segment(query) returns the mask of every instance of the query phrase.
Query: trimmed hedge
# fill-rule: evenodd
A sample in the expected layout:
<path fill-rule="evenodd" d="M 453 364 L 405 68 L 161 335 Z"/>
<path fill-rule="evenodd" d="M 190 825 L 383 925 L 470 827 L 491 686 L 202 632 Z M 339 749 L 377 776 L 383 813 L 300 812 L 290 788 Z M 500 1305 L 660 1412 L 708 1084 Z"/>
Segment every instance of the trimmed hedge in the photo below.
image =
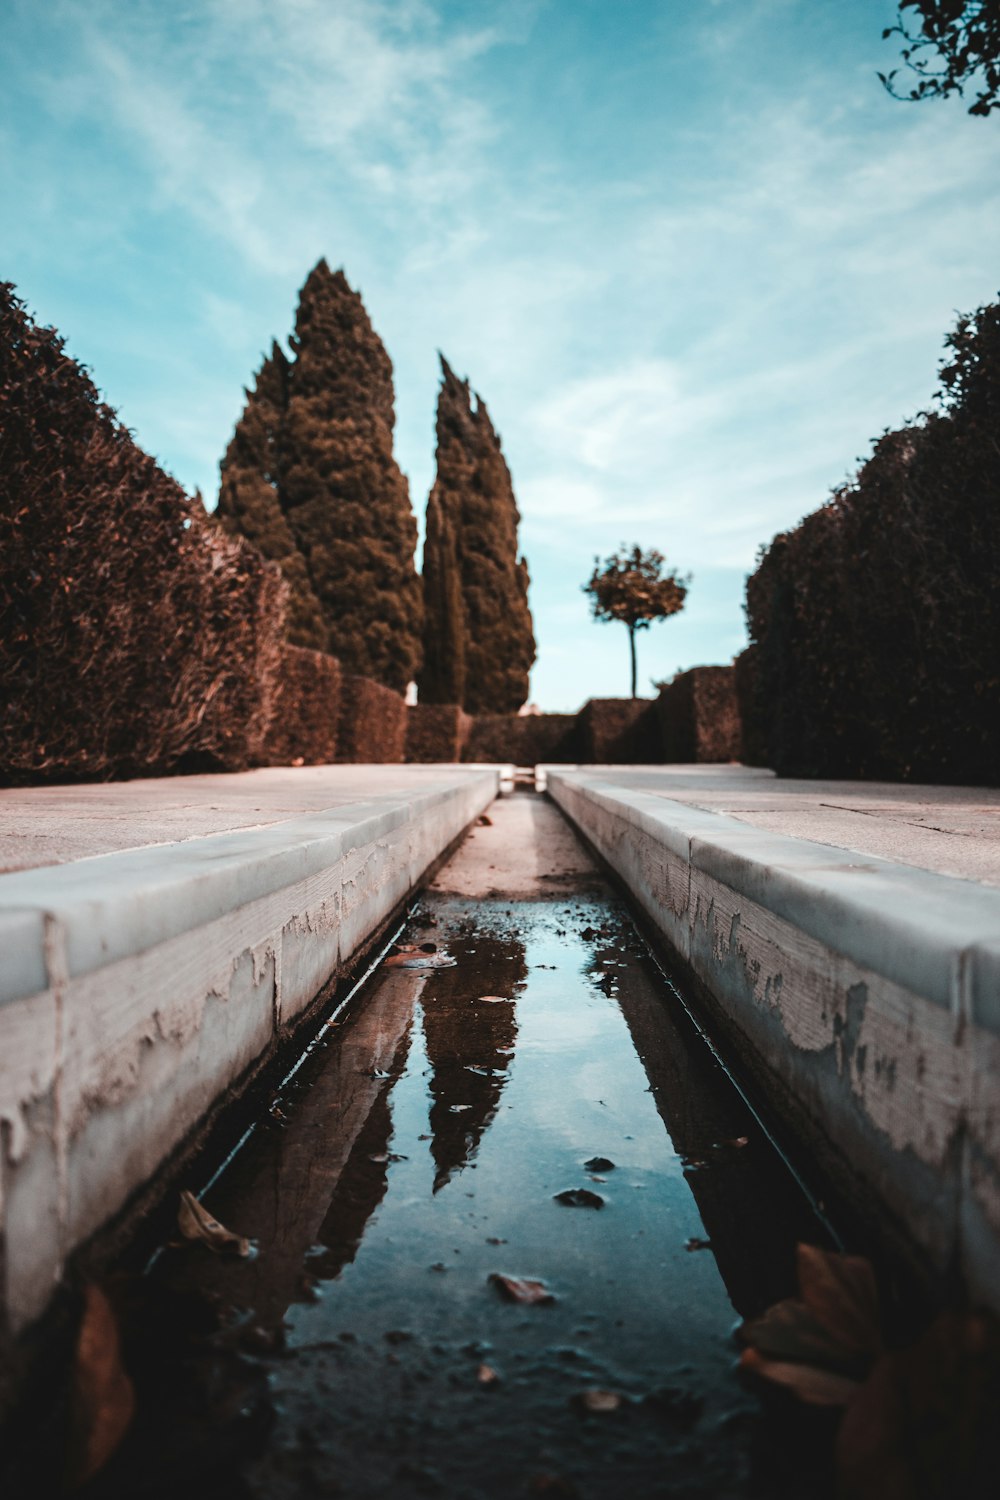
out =
<path fill-rule="evenodd" d="M 8 783 L 141 776 L 169 771 L 242 768 L 261 758 L 278 678 L 285 592 L 279 573 L 250 546 L 226 538 L 207 525 L 201 507 L 136 444 L 53 329 L 36 327 L 10 283 L 0 283 L 0 728 L 0 779 Z"/>
<path fill-rule="evenodd" d="M 577 736 L 577 714 L 540 714 L 536 715 L 478 715 L 473 719 L 463 757 L 465 762 L 502 763 L 530 766 L 543 762 L 574 763 L 579 760 Z"/>
<path fill-rule="evenodd" d="M 1000 450 L 1000 306 L 993 304 L 962 320 L 947 341 L 952 358 L 942 371 L 941 410 L 881 439 L 853 482 L 837 491 L 829 503 L 770 544 L 747 588 L 747 611 L 756 657 L 756 686 L 749 689 L 748 733 L 751 744 L 764 747 L 779 774 L 996 784 L 1000 776 Z"/>
<path fill-rule="evenodd" d="M 660 760 L 655 723 L 650 712 L 655 700 L 637 699 L 591 699 L 583 706 L 578 717 L 579 758 L 583 763 L 612 764 L 642 763 Z"/>
<path fill-rule="evenodd" d="M 407 707 L 403 698 L 391 689 L 362 676 L 347 673 L 341 681 L 341 710 L 338 733 L 338 760 L 342 762 L 363 763 L 398 763 L 404 761 L 407 730 Z"/>
<path fill-rule="evenodd" d="M 741 747 L 740 719 L 734 668 L 730 666 L 708 666 L 693 668 L 679 674 L 662 688 L 655 709 L 659 729 L 661 758 L 669 762 L 694 763 L 728 762 L 739 758 Z"/>
<path fill-rule="evenodd" d="M 328 764 L 337 760 L 338 739 L 341 711 L 341 665 L 335 657 L 313 650 L 286 644 L 282 648 L 280 680 L 276 695 L 275 710 L 265 742 L 263 756 L 264 763 L 273 765 Z"/>
<path fill-rule="evenodd" d="M 733 668 L 741 732 L 739 758 L 746 765 L 762 767 L 770 766 L 771 762 L 766 735 L 766 719 L 757 711 L 759 670 L 759 647 L 750 645 L 734 659 Z"/>
<path fill-rule="evenodd" d="M 418 704 L 408 707 L 406 742 L 406 761 L 411 762 L 434 763 L 452 763 L 461 761 L 472 720 L 458 705 Z"/>

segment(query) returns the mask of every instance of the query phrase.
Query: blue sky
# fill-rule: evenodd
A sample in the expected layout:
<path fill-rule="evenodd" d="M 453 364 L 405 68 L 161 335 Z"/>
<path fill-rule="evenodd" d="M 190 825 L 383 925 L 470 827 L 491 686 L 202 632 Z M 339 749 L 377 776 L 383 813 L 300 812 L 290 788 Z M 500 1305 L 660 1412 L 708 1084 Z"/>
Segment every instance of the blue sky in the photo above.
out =
<path fill-rule="evenodd" d="M 432 480 L 438 348 L 486 399 L 515 479 L 539 645 L 531 696 L 549 710 L 628 691 L 627 637 L 621 626 L 592 624 L 580 587 L 593 562 L 622 541 L 657 547 L 694 580 L 685 612 L 641 637 L 640 683 L 704 662 L 728 661 L 744 642 L 743 581 L 759 545 L 819 505 L 879 434 L 930 403 L 943 337 L 957 314 L 994 298 L 1000 285 L 1000 123 L 968 118 L 959 100 L 913 106 L 890 100 L 874 75 L 897 59 L 880 37 L 895 8 L 879 0 L 171 0 L 0 0 L 0 277 L 13 281 L 40 321 L 55 324 L 134 433 L 185 485 L 215 497 L 220 459 L 263 350 L 291 329 L 297 289 L 320 254 L 357 286 L 396 366 L 397 452 L 419 518 Z"/>

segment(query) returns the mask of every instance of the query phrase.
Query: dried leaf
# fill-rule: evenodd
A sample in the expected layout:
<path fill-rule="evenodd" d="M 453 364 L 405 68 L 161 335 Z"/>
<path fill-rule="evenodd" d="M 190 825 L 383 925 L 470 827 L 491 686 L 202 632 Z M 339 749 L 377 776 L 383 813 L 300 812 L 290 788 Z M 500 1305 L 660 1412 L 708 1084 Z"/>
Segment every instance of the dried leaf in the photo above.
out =
<path fill-rule="evenodd" d="M 876 1284 L 871 1263 L 863 1257 L 844 1255 L 802 1243 L 797 1246 L 797 1266 L 801 1299 L 815 1316 L 847 1353 L 869 1358 L 877 1356 L 883 1349 Z"/>
<path fill-rule="evenodd" d="M 843 1406 L 848 1404 L 861 1388 L 859 1382 L 847 1376 L 809 1364 L 766 1359 L 755 1348 L 746 1348 L 741 1356 L 740 1367 L 789 1390 L 799 1399 L 809 1404 L 824 1406 Z"/>
<path fill-rule="evenodd" d="M 493 826 L 493 821 L 485 812 L 478 817 L 477 822 L 477 826 Z"/>
<path fill-rule="evenodd" d="M 839 1340 L 826 1329 L 804 1303 L 797 1299 L 788 1299 L 773 1306 L 759 1318 L 743 1325 L 740 1330 L 740 1338 L 764 1356 L 772 1359 L 802 1361 L 849 1374 L 860 1374 L 864 1372 L 852 1350 L 846 1350 Z"/>
<path fill-rule="evenodd" d="M 389 956 L 384 962 L 384 967 L 395 967 L 409 969 L 432 969 L 452 967 L 456 966 L 456 960 L 445 953 L 425 953 L 418 950 L 406 950 Z"/>
<path fill-rule="evenodd" d="M 492 1388 L 497 1386 L 500 1382 L 500 1377 L 498 1373 L 494 1368 L 484 1363 L 479 1365 L 477 1372 L 477 1381 L 480 1386 L 484 1388 Z"/>
<path fill-rule="evenodd" d="M 607 1158 L 599 1156 L 594 1156 L 584 1163 L 584 1167 L 586 1171 L 601 1173 L 610 1171 L 615 1168 L 614 1162 Z"/>
<path fill-rule="evenodd" d="M 492 1004 L 503 1003 L 507 1003 L 508 997 L 492 995 L 478 997 L 477 1003 L 487 1003 Z"/>
<path fill-rule="evenodd" d="M 597 1210 L 604 1208 L 605 1200 L 601 1196 L 585 1188 L 566 1189 L 554 1195 L 554 1200 L 567 1206 L 587 1208 Z"/>
<path fill-rule="evenodd" d="M 573 1398 L 576 1405 L 588 1413 L 599 1414 L 605 1414 L 617 1411 L 624 1405 L 626 1398 L 620 1393 L 612 1390 L 600 1389 L 589 1389 L 578 1394 Z"/>
<path fill-rule="evenodd" d="M 73 1381 L 71 1454 L 67 1477 L 68 1488 L 77 1488 L 103 1468 L 119 1446 L 134 1416 L 135 1398 L 133 1386 L 121 1362 L 120 1336 L 114 1312 L 105 1294 L 96 1285 L 88 1285 L 84 1292 L 84 1310 L 77 1341 Z"/>
<path fill-rule="evenodd" d="M 847 1411 L 837 1436 L 836 1458 L 840 1492 L 858 1500 L 892 1500 L 913 1495 L 985 1495 L 995 1493 L 1000 1462 L 1000 1432 L 996 1418 L 1000 1407 L 1000 1322 L 990 1313 L 941 1314 L 913 1346 L 881 1357 Z"/>
<path fill-rule="evenodd" d="M 235 1254 L 246 1258 L 250 1252 L 249 1240 L 224 1227 L 210 1214 L 190 1191 L 181 1190 L 181 1204 L 178 1215 L 178 1226 L 182 1235 L 189 1240 L 198 1241 L 217 1253 Z"/>
<path fill-rule="evenodd" d="M 555 1297 L 542 1281 L 525 1278 L 510 1277 L 499 1273 L 492 1273 L 489 1279 L 508 1300 L 524 1304 L 541 1304 L 555 1301 Z"/>

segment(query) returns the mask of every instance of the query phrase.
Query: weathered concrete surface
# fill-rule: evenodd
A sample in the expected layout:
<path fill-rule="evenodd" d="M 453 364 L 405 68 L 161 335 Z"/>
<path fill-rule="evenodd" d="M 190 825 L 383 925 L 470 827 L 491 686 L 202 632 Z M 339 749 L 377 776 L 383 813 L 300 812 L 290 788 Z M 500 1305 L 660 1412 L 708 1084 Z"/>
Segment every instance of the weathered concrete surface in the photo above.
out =
<path fill-rule="evenodd" d="M 998 794 L 966 789 L 926 789 L 785 783 L 734 767 L 713 777 L 706 768 L 584 771 L 550 767 L 550 793 L 621 877 L 639 904 L 714 1001 L 718 1021 L 791 1118 L 822 1143 L 828 1165 L 865 1209 L 884 1212 L 939 1273 L 957 1270 L 974 1296 L 1000 1307 L 1000 891 L 983 880 L 994 868 L 996 849 L 976 849 L 972 831 L 982 819 L 990 841 Z M 817 817 L 830 842 L 818 842 L 809 799 L 851 798 L 841 823 Z M 893 848 L 894 861 L 856 847 L 871 841 Z M 980 880 L 954 878 L 955 860 Z M 925 867 L 933 858 L 950 872 L 945 876 Z M 783 806 L 784 787 L 798 800 Z"/>
<path fill-rule="evenodd" d="M 445 849 L 496 796 L 496 768 L 333 767 L 6 794 L 7 816 L 25 832 L 25 805 L 45 808 L 47 826 L 39 842 L 46 852 L 90 855 L 0 876 L 0 1222 L 0 1318 L 15 1332 L 43 1310 L 70 1251 L 111 1217 L 199 1123 L 219 1098 L 269 1054 L 329 979 L 340 972 Z M 180 826 L 186 803 L 187 831 L 203 835 L 151 846 L 143 841 Z M 59 845 L 55 825 L 62 806 L 64 842 Z M 25 843 L 21 863 L 35 862 Z"/>

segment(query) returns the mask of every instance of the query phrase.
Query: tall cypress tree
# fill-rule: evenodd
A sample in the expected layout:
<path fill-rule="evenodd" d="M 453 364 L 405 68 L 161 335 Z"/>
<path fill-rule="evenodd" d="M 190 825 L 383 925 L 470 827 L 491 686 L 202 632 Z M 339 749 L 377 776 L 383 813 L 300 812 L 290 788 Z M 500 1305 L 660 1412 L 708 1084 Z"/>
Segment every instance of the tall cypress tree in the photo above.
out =
<path fill-rule="evenodd" d="M 419 680 L 422 703 L 459 703 L 472 713 L 513 713 L 525 702 L 535 643 L 527 596 L 529 578 L 526 563 L 517 556 L 519 516 L 509 471 L 485 405 L 477 395 L 474 409 L 469 384 L 457 378 L 442 355 L 442 381 L 437 410 L 437 474 L 428 504 L 423 574 L 425 602 L 424 668 Z"/>
<path fill-rule="evenodd" d="M 332 274 L 325 260 L 319 261 L 301 291 L 292 346 L 296 357 L 289 370 L 287 407 L 281 437 L 281 499 L 287 522 L 303 557 L 329 626 L 329 648 L 348 669 L 404 691 L 420 660 L 421 592 L 414 562 L 416 528 L 406 481 L 393 456 L 394 405 L 391 362 L 369 320 L 360 296 L 350 288 L 342 270 Z"/>
<path fill-rule="evenodd" d="M 293 644 L 327 651 L 330 632 L 321 606 L 314 592 L 306 565 L 282 509 L 280 494 L 279 444 L 286 409 L 289 361 L 276 342 L 258 372 L 253 390 L 245 392 L 247 402 L 221 465 L 221 483 L 216 518 L 225 532 L 250 539 L 267 559 L 278 561 L 290 589 L 286 619 L 286 635 Z"/>
<path fill-rule="evenodd" d="M 265 362 L 224 461 L 219 507 L 222 525 L 249 537 L 281 564 L 293 588 L 294 641 L 333 652 L 348 672 L 363 674 L 402 692 L 413 675 L 420 658 L 421 594 L 414 563 L 416 529 L 406 481 L 393 456 L 394 405 L 391 362 L 369 320 L 359 294 L 351 290 L 342 271 L 333 273 L 321 259 L 301 289 L 290 361 L 276 348 Z"/>

